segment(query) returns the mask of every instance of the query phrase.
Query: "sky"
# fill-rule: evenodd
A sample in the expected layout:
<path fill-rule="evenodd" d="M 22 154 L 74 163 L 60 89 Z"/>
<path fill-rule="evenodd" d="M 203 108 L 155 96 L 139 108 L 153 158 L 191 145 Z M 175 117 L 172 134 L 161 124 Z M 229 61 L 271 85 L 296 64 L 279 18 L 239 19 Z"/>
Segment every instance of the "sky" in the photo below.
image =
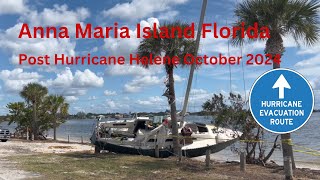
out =
<path fill-rule="evenodd" d="M 18 55 L 22 53 L 38 56 L 42 55 L 65 54 L 71 56 L 78 56 L 90 54 L 100 56 L 126 56 L 135 52 L 141 40 L 134 37 L 127 39 L 75 39 L 73 33 L 69 39 L 57 39 L 53 38 L 45 39 L 38 39 L 17 38 L 23 23 L 27 23 L 31 26 L 66 26 L 72 28 L 77 23 L 85 24 L 90 23 L 94 26 L 113 26 L 114 22 L 118 22 L 120 26 L 128 26 L 134 35 L 136 23 L 146 24 L 170 22 L 175 20 L 179 20 L 189 23 L 198 22 L 201 6 L 201 1 L 195 0 L 112 0 L 108 1 L 100 0 L 91 1 L 87 0 L 79 0 L 75 1 L 67 0 L 62 1 L 54 0 L 0 0 L 0 100 L 0 116 L 8 113 L 6 106 L 9 102 L 23 101 L 19 94 L 23 86 L 31 82 L 37 82 L 47 87 L 50 94 L 62 94 L 70 105 L 70 113 L 84 112 L 103 113 L 126 112 L 155 112 L 169 109 L 166 98 L 162 96 L 165 89 L 164 83 L 166 75 L 163 66 L 152 66 L 148 69 L 135 65 L 102 65 L 98 66 L 90 65 L 56 65 L 42 66 L 18 65 Z M 200 66 L 196 71 L 191 92 L 188 111 L 201 111 L 201 105 L 215 93 L 221 93 L 227 96 L 229 92 L 241 94 L 244 99 L 248 99 L 248 93 L 255 79 L 272 67 L 266 65 L 262 66 L 242 64 L 238 65 L 212 65 Z M 286 50 L 282 58 L 282 67 L 296 70 L 308 79 L 313 88 L 315 96 L 315 108 L 320 108 L 320 41 L 312 47 L 298 46 L 290 36 L 285 36 L 284 43 Z M 242 48 L 229 46 L 226 39 L 209 37 L 201 39 L 199 53 L 201 55 L 216 56 L 220 54 L 238 56 L 242 55 L 263 53 L 265 42 L 254 42 L 246 45 Z M 239 0 L 217 0 L 208 2 L 205 22 L 210 23 L 216 22 L 221 26 L 229 25 L 236 20 L 234 9 Z M 188 67 L 183 68 L 177 67 L 175 71 L 175 80 L 177 109 L 181 109 L 184 97 L 189 71 Z"/>

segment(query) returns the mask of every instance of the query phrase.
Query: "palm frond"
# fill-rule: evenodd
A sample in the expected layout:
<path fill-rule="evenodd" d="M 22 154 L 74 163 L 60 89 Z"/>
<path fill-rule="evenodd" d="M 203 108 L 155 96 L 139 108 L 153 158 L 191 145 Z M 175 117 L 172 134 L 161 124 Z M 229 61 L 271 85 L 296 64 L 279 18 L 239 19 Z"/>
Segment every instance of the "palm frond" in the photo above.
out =
<path fill-rule="evenodd" d="M 319 40 L 319 11 L 320 5 L 319 0 L 245 0 L 236 7 L 235 11 L 235 15 L 238 19 L 234 25 L 239 25 L 239 23 L 244 22 L 246 23 L 245 29 L 257 22 L 261 28 L 261 26 L 267 26 L 273 34 L 280 34 L 281 36 L 290 35 L 294 38 L 298 45 L 300 40 L 307 45 L 311 45 L 315 43 Z M 236 38 L 231 40 L 232 45 L 238 46 L 243 44 L 244 40 L 240 38 L 239 34 L 237 34 Z"/>
<path fill-rule="evenodd" d="M 293 36 L 298 45 L 299 41 L 303 41 L 306 45 L 311 45 L 315 43 L 319 40 L 319 18 L 318 11 L 320 7 L 320 5 L 319 1 L 314 0 L 308 1 L 310 0 L 294 0 L 288 5 L 285 18 L 286 17 L 287 21 L 285 25 L 286 25 L 286 31 Z"/>
<path fill-rule="evenodd" d="M 144 39 L 141 41 L 137 51 L 137 53 L 140 57 L 140 58 L 144 56 L 149 56 L 151 53 L 154 56 L 161 55 L 162 48 L 161 45 L 161 40 L 162 39 L 158 38 L 150 37 L 152 38 L 148 38 Z M 141 64 L 146 68 L 148 68 L 149 65 L 147 64 Z"/>
<path fill-rule="evenodd" d="M 157 38 L 153 37 L 145 39 L 141 41 L 139 46 L 137 52 L 141 57 L 144 56 L 149 56 L 150 54 L 154 55 L 152 56 L 163 55 L 171 57 L 176 56 L 183 60 L 184 56 L 186 53 L 195 54 L 195 40 L 193 39 L 188 39 L 179 37 L 179 33 L 178 29 L 182 31 L 179 32 L 184 32 L 187 27 L 190 27 L 190 24 L 184 23 L 180 21 L 175 21 L 173 22 L 166 22 L 160 27 L 164 27 L 167 28 L 171 36 L 171 31 L 175 30 L 174 31 L 174 36 L 169 38 Z M 148 68 L 148 64 L 143 64 L 144 67 Z M 157 32 L 159 36 L 159 31 L 157 31 Z M 183 61 L 181 62 L 183 65 Z M 153 30 L 152 33 L 154 33 Z"/>

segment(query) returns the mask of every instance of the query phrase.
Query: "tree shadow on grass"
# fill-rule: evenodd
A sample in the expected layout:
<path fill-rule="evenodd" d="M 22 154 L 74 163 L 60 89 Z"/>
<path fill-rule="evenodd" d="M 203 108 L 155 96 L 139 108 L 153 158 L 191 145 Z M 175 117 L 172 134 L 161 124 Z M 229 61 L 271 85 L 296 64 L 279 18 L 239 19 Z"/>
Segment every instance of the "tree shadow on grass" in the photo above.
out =
<path fill-rule="evenodd" d="M 120 158 L 118 157 L 122 155 L 120 155 L 112 153 L 92 154 L 94 153 L 88 152 L 74 152 L 70 153 L 60 154 L 60 156 L 72 158 L 90 159 L 92 158 L 109 159 L 113 159 Z"/>
<path fill-rule="evenodd" d="M 158 171 L 172 169 L 174 168 L 182 171 L 191 172 L 202 172 L 207 170 L 204 163 L 202 162 L 195 161 L 188 159 L 184 159 L 182 162 L 178 163 L 176 159 L 177 158 L 157 158 L 145 156 L 120 154 L 111 153 L 107 153 L 95 154 L 89 152 L 74 152 L 72 153 L 60 154 L 60 156 L 71 158 L 82 159 L 102 159 L 118 161 L 127 161 L 126 163 L 136 169 L 141 169 L 149 171 Z"/>

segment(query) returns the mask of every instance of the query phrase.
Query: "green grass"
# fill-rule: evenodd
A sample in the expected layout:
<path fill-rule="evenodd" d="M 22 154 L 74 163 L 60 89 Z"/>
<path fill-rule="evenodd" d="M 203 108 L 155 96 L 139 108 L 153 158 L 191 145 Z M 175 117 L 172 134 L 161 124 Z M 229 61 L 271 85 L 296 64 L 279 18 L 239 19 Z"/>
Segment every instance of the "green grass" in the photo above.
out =
<path fill-rule="evenodd" d="M 143 156 L 130 156 L 126 155 L 104 154 L 100 155 L 77 153 L 75 154 L 47 154 L 11 157 L 11 160 L 17 161 L 21 169 L 41 174 L 40 175 L 39 179 L 52 179 L 56 180 L 63 179 L 139 179 L 208 179 L 210 172 L 206 170 L 203 162 L 185 161 L 182 163 L 177 165 L 177 161 L 173 158 L 167 159 L 159 159 Z M 215 179 L 219 177 L 217 175 Z"/>
<path fill-rule="evenodd" d="M 219 179 L 278 179 L 283 179 L 283 167 L 277 166 L 264 167 L 255 165 L 247 165 L 246 172 L 241 172 L 238 163 L 214 163 L 208 170 L 205 166 L 205 163 L 188 159 L 183 159 L 182 163 L 178 163 L 175 158 L 160 159 L 144 156 L 136 156 L 113 154 L 101 154 L 97 155 L 83 152 L 85 153 L 53 154 L 23 155 L 9 157 L 9 160 L 17 162 L 18 168 L 35 173 L 40 174 L 40 176 L 33 179 L 60 180 L 79 180 L 83 179 L 87 180 L 100 179 L 120 179 L 141 180 L 148 179 L 152 180 L 163 179 L 174 179 L 185 180 L 194 179 L 198 180 Z M 294 171 L 294 176 L 299 179 L 320 179 L 320 171 L 316 171 L 303 169 L 298 169 Z"/>

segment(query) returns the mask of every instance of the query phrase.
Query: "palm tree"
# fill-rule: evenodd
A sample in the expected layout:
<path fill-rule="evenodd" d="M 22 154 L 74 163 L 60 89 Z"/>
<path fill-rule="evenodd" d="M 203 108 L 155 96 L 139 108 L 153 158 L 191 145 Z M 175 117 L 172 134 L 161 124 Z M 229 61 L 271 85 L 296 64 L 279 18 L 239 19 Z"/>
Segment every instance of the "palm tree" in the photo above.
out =
<path fill-rule="evenodd" d="M 63 96 L 59 95 L 50 95 L 46 97 L 45 101 L 45 105 L 47 108 L 47 110 L 50 114 L 50 119 L 52 123 L 54 134 L 54 140 L 57 140 L 56 133 L 56 129 L 64 120 L 62 119 L 68 115 L 69 104 L 65 102 L 65 98 Z"/>
<path fill-rule="evenodd" d="M 180 60 L 180 63 L 183 67 L 184 63 L 183 60 L 186 54 L 195 54 L 195 40 L 191 39 L 179 38 L 176 32 L 174 38 L 156 38 L 154 37 L 143 39 L 140 43 L 137 54 L 141 57 L 146 56 L 148 57 L 151 53 L 153 56 L 163 55 L 171 57 L 177 56 Z M 173 143 L 174 153 L 178 155 L 179 149 L 178 129 L 176 113 L 176 104 L 174 82 L 174 70 L 175 66 L 171 64 L 166 63 L 164 66 L 168 77 L 168 96 L 169 100 L 168 102 L 170 106 L 172 127 Z M 181 27 L 182 33 L 190 25 L 177 21 L 170 23 L 165 23 L 163 26 L 167 28 L 170 33 L 173 28 Z M 149 68 L 149 64 L 143 64 L 144 68 Z"/>
<path fill-rule="evenodd" d="M 30 83 L 25 86 L 24 86 L 22 91 L 20 92 L 20 96 L 24 98 L 28 104 L 32 106 L 33 115 L 32 122 L 32 132 L 35 139 L 38 139 L 39 132 L 39 128 L 37 122 L 37 111 L 40 104 L 40 103 L 47 94 L 48 93 L 48 89 L 45 87 L 37 83 Z"/>
<path fill-rule="evenodd" d="M 285 51 L 285 48 L 283 44 L 283 37 L 289 35 L 293 37 L 296 43 L 302 42 L 307 45 L 314 45 L 319 39 L 319 17 L 318 12 L 320 5 L 318 0 L 245 0 L 236 7 L 235 14 L 238 19 L 236 25 L 240 25 L 242 21 L 245 22 L 245 29 L 249 26 L 253 26 L 256 21 L 260 27 L 267 26 L 270 31 L 270 38 L 266 40 L 265 50 L 265 54 L 271 54 L 274 60 L 277 58 L 282 56 Z M 283 155 L 286 156 L 291 153 L 293 164 L 293 168 L 295 168 L 293 159 L 292 146 L 285 140 L 290 140 L 290 134 L 281 134 L 283 149 Z M 242 45 L 243 40 L 237 33 L 238 37 L 231 41 L 235 45 Z M 273 68 L 280 68 L 280 62 L 273 62 Z M 263 39 L 252 39 L 255 40 L 265 40 Z"/>

